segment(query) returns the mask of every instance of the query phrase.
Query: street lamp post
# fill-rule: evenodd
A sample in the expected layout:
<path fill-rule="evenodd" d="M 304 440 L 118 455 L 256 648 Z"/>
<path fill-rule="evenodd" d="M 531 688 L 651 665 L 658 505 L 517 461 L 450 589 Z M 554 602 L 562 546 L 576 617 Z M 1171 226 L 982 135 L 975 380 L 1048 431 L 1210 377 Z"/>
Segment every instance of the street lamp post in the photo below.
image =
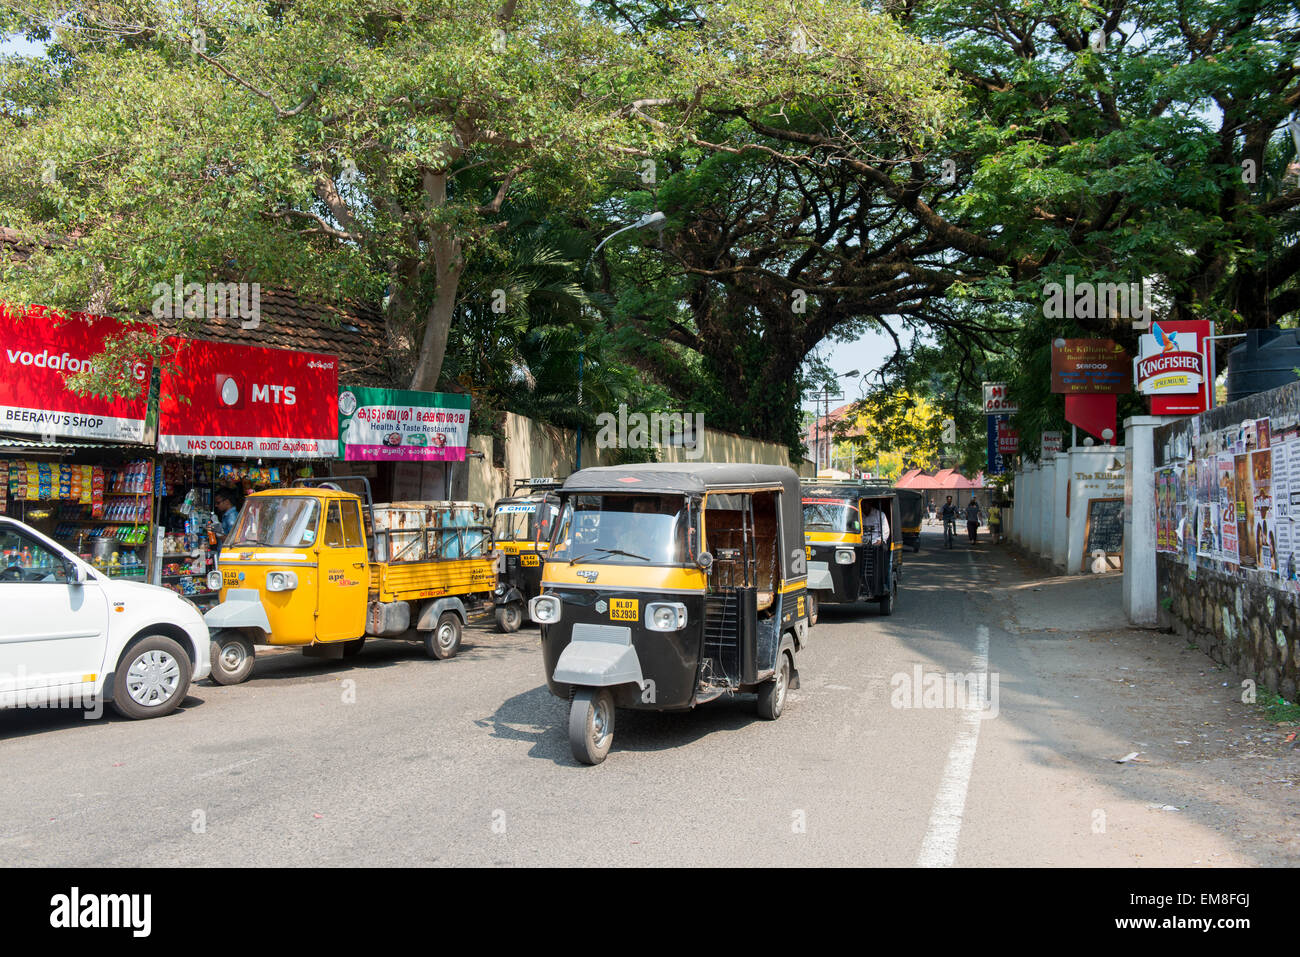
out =
<path fill-rule="evenodd" d="M 643 216 L 636 222 L 617 229 L 598 243 L 589 255 L 583 267 L 583 273 L 591 265 L 601 248 L 616 236 L 627 231 L 644 228 L 662 229 L 666 221 L 666 215 L 661 211 L 656 210 Z M 585 345 L 579 356 L 578 399 L 579 411 L 582 404 L 583 390 L 583 378 L 585 362 Z M 579 471 L 581 466 L 582 426 L 580 420 L 577 429 L 577 442 L 574 471 Z"/>

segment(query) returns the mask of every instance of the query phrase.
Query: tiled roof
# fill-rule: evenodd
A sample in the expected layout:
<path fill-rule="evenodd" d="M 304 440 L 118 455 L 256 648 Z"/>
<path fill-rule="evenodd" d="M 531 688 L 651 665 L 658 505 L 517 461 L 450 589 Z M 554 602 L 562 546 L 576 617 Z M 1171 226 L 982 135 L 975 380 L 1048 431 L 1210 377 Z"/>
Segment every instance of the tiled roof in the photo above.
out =
<path fill-rule="evenodd" d="M 340 381 L 350 384 L 393 387 L 407 384 L 394 382 L 386 358 L 387 333 L 382 313 L 376 308 L 353 303 L 335 305 L 280 289 L 260 289 L 260 323 L 256 329 L 243 329 L 239 318 L 216 318 L 188 324 L 184 333 L 188 337 L 223 342 L 331 354 L 339 358 Z M 37 244 L 21 240 L 14 230 L 0 226 L 0 261 L 7 257 L 22 262 L 26 261 Z M 166 332 L 176 331 L 175 322 L 164 319 L 159 323 Z M 54 245 L 51 240 L 42 245 Z"/>

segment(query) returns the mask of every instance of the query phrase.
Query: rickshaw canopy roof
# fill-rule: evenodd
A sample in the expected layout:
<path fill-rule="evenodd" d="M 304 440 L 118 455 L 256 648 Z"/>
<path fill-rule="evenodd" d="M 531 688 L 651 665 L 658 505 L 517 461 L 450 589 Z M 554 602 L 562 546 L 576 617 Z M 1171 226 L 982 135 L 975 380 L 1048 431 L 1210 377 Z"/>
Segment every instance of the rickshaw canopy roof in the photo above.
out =
<path fill-rule="evenodd" d="M 792 469 L 783 466 L 742 463 L 646 463 L 624 466 L 601 466 L 584 469 L 569 476 L 562 488 L 563 492 L 682 494 L 702 494 L 713 489 L 742 489 L 752 486 L 779 486 L 791 496 L 800 496 L 798 475 Z"/>

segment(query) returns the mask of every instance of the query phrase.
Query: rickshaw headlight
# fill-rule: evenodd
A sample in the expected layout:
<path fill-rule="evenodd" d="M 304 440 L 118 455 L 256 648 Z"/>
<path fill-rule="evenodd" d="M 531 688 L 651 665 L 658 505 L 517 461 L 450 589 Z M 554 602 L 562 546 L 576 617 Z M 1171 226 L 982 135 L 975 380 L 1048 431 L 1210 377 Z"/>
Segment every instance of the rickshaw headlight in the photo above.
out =
<path fill-rule="evenodd" d="M 836 549 L 835 559 L 837 564 L 852 564 L 854 560 L 854 552 L 849 549 Z"/>
<path fill-rule="evenodd" d="M 558 598 L 548 595 L 541 595 L 529 600 L 529 612 L 532 619 L 540 624 L 552 624 L 560 620 L 561 614 L 561 603 Z"/>
<path fill-rule="evenodd" d="M 296 573 L 292 571 L 274 571 L 269 573 L 266 578 L 266 590 L 272 592 L 288 591 L 296 588 L 298 584 Z"/>
<path fill-rule="evenodd" d="M 652 603 L 647 606 L 646 613 L 646 626 L 648 630 L 664 632 L 680 630 L 687 624 L 687 614 L 685 606 L 680 603 Z"/>
<path fill-rule="evenodd" d="M 218 570 L 209 571 L 206 577 L 207 588 L 212 591 L 219 591 L 222 586 L 222 573 Z"/>

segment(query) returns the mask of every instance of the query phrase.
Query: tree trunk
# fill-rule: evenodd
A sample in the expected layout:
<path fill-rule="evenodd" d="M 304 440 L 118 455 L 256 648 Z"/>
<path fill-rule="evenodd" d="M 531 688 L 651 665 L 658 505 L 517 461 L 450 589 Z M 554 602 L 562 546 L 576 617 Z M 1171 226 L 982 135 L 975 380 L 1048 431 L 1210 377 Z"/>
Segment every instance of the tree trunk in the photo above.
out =
<path fill-rule="evenodd" d="M 464 268 L 462 240 L 455 235 L 452 225 L 436 224 L 429 228 L 429 238 L 434 257 L 436 289 L 433 303 L 426 314 L 425 327 L 411 384 L 413 390 L 436 391 L 446 351 L 447 341 L 454 313 L 459 280 Z M 422 176 L 427 202 L 431 210 L 445 205 L 447 184 L 446 170 L 426 170 Z"/>

